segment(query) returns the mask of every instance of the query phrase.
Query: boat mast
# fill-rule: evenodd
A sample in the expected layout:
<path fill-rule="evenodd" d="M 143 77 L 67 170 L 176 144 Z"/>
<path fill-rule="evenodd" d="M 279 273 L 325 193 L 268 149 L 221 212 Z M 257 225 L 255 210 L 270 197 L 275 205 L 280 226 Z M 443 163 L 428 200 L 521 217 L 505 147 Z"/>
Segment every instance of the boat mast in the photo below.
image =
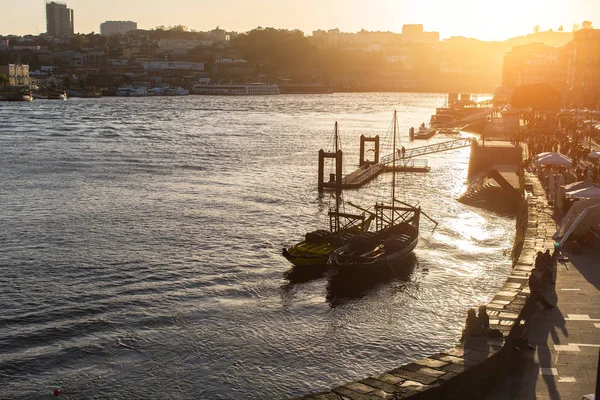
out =
<path fill-rule="evenodd" d="M 339 231 L 340 227 L 340 219 L 339 215 L 341 191 L 341 176 L 337 176 L 337 171 L 342 171 L 337 165 L 338 162 L 340 162 L 340 158 L 338 156 L 338 150 L 339 152 L 338 143 L 338 123 L 336 120 L 335 125 L 335 149 L 336 159 L 335 157 L 336 163 L 336 193 L 335 198 L 336 196 L 335 213 L 335 232 Z"/>
<path fill-rule="evenodd" d="M 396 110 L 394 110 L 393 125 L 393 157 L 392 180 L 392 206 L 391 225 L 394 226 L 395 214 L 395 182 L 396 160 L 396 133 L 397 117 Z"/>
<path fill-rule="evenodd" d="M 336 120 L 335 125 L 335 129 L 334 134 L 335 134 L 334 138 L 335 142 L 335 146 L 334 150 L 336 154 L 338 150 L 338 123 Z"/>

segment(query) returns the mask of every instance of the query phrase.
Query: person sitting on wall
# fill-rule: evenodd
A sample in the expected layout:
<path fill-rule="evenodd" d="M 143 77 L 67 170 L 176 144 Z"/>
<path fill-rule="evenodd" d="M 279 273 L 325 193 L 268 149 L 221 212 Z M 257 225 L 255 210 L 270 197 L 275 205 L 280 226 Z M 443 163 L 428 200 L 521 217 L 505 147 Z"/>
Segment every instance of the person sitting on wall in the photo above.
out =
<path fill-rule="evenodd" d="M 482 331 L 483 334 L 487 334 L 490 329 L 489 320 L 489 316 L 487 313 L 487 309 L 485 305 L 481 305 L 479 308 L 478 313 L 478 317 Z"/>
<path fill-rule="evenodd" d="M 483 332 L 479 318 L 477 317 L 475 309 L 472 308 L 468 310 L 465 326 L 465 330 L 464 328 L 463 331 L 461 340 L 468 336 L 479 336 L 483 334 Z"/>

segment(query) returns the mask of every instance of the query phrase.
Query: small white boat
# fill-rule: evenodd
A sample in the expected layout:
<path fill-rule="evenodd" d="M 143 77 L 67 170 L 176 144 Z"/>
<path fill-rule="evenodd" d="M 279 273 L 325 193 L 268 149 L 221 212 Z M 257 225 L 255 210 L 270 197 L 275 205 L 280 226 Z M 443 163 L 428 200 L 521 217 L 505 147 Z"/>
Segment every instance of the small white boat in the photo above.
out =
<path fill-rule="evenodd" d="M 147 96 L 147 89 L 143 87 L 122 87 L 117 90 L 116 95 L 122 97 L 142 97 Z"/>
<path fill-rule="evenodd" d="M 166 89 L 166 95 L 169 96 L 182 96 L 189 95 L 189 91 L 181 87 L 170 87 Z"/>
<path fill-rule="evenodd" d="M 456 128 L 441 128 L 437 129 L 437 131 L 438 134 L 444 134 L 453 135 L 460 134 L 460 130 L 459 130 Z"/>

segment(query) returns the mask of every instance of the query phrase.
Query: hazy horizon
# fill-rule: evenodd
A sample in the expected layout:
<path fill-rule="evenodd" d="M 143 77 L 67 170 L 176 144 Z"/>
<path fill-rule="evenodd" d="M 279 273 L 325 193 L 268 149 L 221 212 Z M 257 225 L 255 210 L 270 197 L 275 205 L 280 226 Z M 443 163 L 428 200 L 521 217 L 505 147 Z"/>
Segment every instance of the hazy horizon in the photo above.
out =
<path fill-rule="evenodd" d="M 370 2 L 368 7 L 358 0 L 306 0 L 302 2 L 283 0 L 278 1 L 268 0 L 234 0 L 205 4 L 192 0 L 173 0 L 167 3 L 171 7 L 166 10 L 161 1 L 155 0 L 70 0 L 65 3 L 75 11 L 75 33 L 99 33 L 99 24 L 109 20 L 129 20 L 137 22 L 139 29 L 152 29 L 158 26 L 182 25 L 201 31 L 211 30 L 218 26 L 228 31 L 246 32 L 260 26 L 281 29 L 300 29 L 307 35 L 318 29 L 328 30 L 336 28 L 344 32 L 357 32 L 361 30 L 401 32 L 404 24 L 423 24 L 426 31 L 438 31 L 442 40 L 454 36 L 464 36 L 486 41 L 503 40 L 532 33 L 534 26 L 539 25 L 541 31 L 556 30 L 562 25 L 565 32 L 572 31 L 573 24 L 581 25 L 584 19 L 600 25 L 600 2 L 585 0 L 562 1 L 558 0 L 533 0 L 527 1 L 507 0 L 500 4 L 492 5 L 475 0 L 457 0 L 453 2 L 427 1 L 416 3 L 403 0 L 377 0 Z M 10 12 L 0 14 L 0 35 L 35 35 L 46 32 L 45 15 L 45 0 L 23 0 L 12 4 Z"/>

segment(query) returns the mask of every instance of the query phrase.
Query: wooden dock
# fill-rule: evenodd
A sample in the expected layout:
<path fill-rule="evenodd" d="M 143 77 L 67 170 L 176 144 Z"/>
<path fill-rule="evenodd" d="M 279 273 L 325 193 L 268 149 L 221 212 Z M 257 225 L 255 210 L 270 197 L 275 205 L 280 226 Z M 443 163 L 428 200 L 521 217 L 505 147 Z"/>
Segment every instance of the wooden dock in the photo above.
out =
<path fill-rule="evenodd" d="M 358 188 L 375 178 L 381 173 L 386 171 L 390 171 L 395 157 L 396 167 L 396 171 L 409 172 L 427 172 L 431 169 L 427 164 L 427 160 L 417 159 L 416 157 L 470 146 L 473 139 L 457 139 L 449 141 L 423 146 L 407 149 L 405 149 L 403 158 L 400 149 L 396 154 L 392 154 L 382 157 L 378 163 L 369 163 L 365 164 L 358 169 L 342 177 L 341 187 L 344 189 Z M 336 189 L 336 181 L 322 182 L 322 188 L 332 189 Z"/>

